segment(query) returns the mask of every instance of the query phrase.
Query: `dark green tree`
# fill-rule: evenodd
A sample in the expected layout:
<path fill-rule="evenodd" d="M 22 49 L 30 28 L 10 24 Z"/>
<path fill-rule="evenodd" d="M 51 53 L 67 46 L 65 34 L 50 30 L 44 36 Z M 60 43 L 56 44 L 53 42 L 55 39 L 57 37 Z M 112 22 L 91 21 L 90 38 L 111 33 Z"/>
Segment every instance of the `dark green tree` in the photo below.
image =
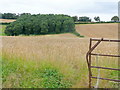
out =
<path fill-rule="evenodd" d="M 35 34 L 33 35 L 47 34 L 56 33 L 71 32 L 75 31 L 75 27 L 73 18 L 67 15 L 60 14 L 56 15 L 58 14 L 53 15 L 55 14 L 42 14 L 32 15 L 28 13 L 26 14 L 24 14 L 19 17 L 16 21 L 7 26 L 6 31 L 5 29 L 5 34 L 8 35 L 18 35 L 22 34 L 27 35 L 31 35 Z"/>
<path fill-rule="evenodd" d="M 14 13 L 4 13 L 3 15 L 2 13 L 2 18 L 5 19 L 17 19 L 18 17 L 19 16 Z"/>
<path fill-rule="evenodd" d="M 100 22 L 100 17 L 98 16 L 93 18 L 95 19 L 93 20 Z"/>
<path fill-rule="evenodd" d="M 117 16 L 115 16 L 111 18 L 111 22 L 112 21 L 116 22 L 119 21 L 119 17 Z"/>
<path fill-rule="evenodd" d="M 91 22 L 91 19 L 89 17 L 83 16 L 85 17 L 79 17 L 79 20 L 77 21 L 84 22 Z"/>
<path fill-rule="evenodd" d="M 77 22 L 78 21 L 78 17 L 76 16 L 71 17 L 73 18 L 74 22 Z"/>

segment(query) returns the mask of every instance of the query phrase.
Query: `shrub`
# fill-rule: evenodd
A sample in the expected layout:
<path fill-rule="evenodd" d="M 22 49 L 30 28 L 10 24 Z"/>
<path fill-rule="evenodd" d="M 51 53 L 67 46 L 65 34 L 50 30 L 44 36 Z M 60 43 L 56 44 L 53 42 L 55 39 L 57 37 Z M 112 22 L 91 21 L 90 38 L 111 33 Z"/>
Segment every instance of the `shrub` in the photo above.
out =
<path fill-rule="evenodd" d="M 79 37 L 83 37 L 85 36 L 81 35 L 76 31 L 75 31 L 71 33 Z"/>
<path fill-rule="evenodd" d="M 27 15 L 23 15 L 20 17 L 14 22 L 10 23 L 10 25 L 8 25 L 5 31 L 5 34 L 11 36 L 15 35 L 16 36 L 21 34 L 28 35 L 34 35 L 32 34 L 36 35 L 45 34 L 56 33 L 71 32 L 75 31 L 75 25 L 73 20 L 72 17 L 71 17 L 67 15 L 60 15 L 48 14 L 44 14 L 40 15 L 42 14 L 35 15 L 25 14 Z"/>

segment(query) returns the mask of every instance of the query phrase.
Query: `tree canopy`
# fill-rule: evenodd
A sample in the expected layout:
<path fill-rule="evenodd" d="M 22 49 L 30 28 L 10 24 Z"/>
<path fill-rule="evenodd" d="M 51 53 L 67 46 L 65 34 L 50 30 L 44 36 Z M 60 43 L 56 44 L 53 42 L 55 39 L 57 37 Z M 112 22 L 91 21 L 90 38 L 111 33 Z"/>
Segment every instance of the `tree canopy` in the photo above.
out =
<path fill-rule="evenodd" d="M 23 13 L 19 14 L 18 12 L 18 14 L 14 13 L 0 13 L 0 20 L 1 18 L 4 19 L 16 19 L 23 15 L 32 15 L 29 13 Z"/>
<path fill-rule="evenodd" d="M 91 22 L 91 19 L 89 17 L 83 16 L 84 17 L 79 17 L 79 20 L 77 21 L 86 22 Z"/>
<path fill-rule="evenodd" d="M 54 14 L 56 15 L 52 14 L 36 14 L 38 15 L 24 14 L 26 15 L 21 15 L 15 22 L 9 23 L 11 24 L 7 26 L 5 32 L 5 34 L 10 36 L 23 34 L 26 35 L 36 35 L 45 34 L 56 33 L 71 32 L 75 31 L 75 26 L 73 18 L 67 15 L 59 14 L 60 15 Z"/>
<path fill-rule="evenodd" d="M 94 19 L 95 21 L 99 21 L 100 23 L 100 17 L 98 16 L 96 17 L 94 17 Z"/>
<path fill-rule="evenodd" d="M 119 21 L 119 17 L 117 16 L 115 16 L 111 18 L 111 20 L 116 22 Z"/>
<path fill-rule="evenodd" d="M 1 18 L 0 16 L 0 18 L 5 19 L 16 19 L 20 16 L 14 13 L 3 13 L 5 14 L 0 13 Z"/>
<path fill-rule="evenodd" d="M 77 22 L 78 21 L 78 17 L 76 16 L 71 17 L 73 18 L 74 22 Z"/>

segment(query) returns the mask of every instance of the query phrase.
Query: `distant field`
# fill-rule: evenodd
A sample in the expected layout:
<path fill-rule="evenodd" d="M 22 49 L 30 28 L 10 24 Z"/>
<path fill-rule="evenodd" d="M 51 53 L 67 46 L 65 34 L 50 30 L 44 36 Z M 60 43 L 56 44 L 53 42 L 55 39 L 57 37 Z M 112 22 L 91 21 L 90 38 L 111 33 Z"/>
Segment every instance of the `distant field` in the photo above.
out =
<path fill-rule="evenodd" d="M 13 88 L 14 87 L 29 87 L 27 86 L 35 87 L 47 87 L 47 86 L 44 85 L 44 83 L 48 85 L 48 87 L 51 87 L 52 87 L 48 82 L 51 82 L 53 86 L 57 85 L 51 81 L 49 78 L 54 77 L 47 75 L 49 74 L 45 74 L 47 78 L 45 78 L 38 73 L 39 72 L 33 69 L 41 66 L 41 61 L 46 62 L 51 62 L 50 66 L 54 66 L 62 73 L 65 78 L 63 78 L 64 83 L 66 83 L 62 86 L 68 85 L 65 87 L 80 88 L 88 88 L 88 71 L 87 67 L 86 58 L 85 57 L 89 47 L 89 37 L 96 38 L 100 37 L 117 39 L 117 24 L 104 24 L 92 25 L 88 24 L 90 25 L 76 25 L 76 29 L 80 34 L 85 36 L 84 38 L 80 38 L 75 36 L 76 35 L 68 34 L 47 35 L 35 36 L 3 36 L 2 39 L 2 53 L 4 61 L 4 66 L 5 70 L 4 72 L 3 87 Z M 94 52 L 98 53 L 111 54 L 118 54 L 118 44 L 116 43 L 106 43 L 102 42 Z M 99 65 L 109 67 L 118 68 L 118 58 L 98 57 L 99 58 Z M 100 72 L 101 72 L 100 76 L 105 78 L 109 78 L 116 79 L 118 78 L 117 74 L 118 73 L 105 70 L 101 70 Z M 115 83 L 103 80 L 100 80 L 99 88 L 113 88 L 117 87 Z M 92 57 L 93 63 L 91 64 L 95 65 L 96 63 L 96 59 L 97 57 Z M 97 70 L 93 70 L 94 74 L 92 75 L 97 76 Z M 97 81 L 93 79 L 93 84 L 94 86 L 96 82 Z M 9 63 L 10 63 L 13 62 L 13 63 L 10 67 Z M 29 62 L 33 62 L 34 64 L 29 63 Z M 22 60 L 22 62 L 21 62 L 18 60 Z M 16 65 L 16 61 L 18 61 L 17 64 Z M 41 82 L 45 81 L 42 84 Z M 69 82 L 65 82 L 66 81 L 71 81 Z M 8 71 L 8 73 L 5 72 Z M 45 67 L 46 63 L 44 66 Z M 34 72 L 31 71 L 36 71 Z M 52 75 L 55 77 L 53 74 Z M 54 81 L 57 82 L 59 81 Z"/>
<path fill-rule="evenodd" d="M 0 24 L 2 22 L 3 23 L 7 23 L 17 21 L 13 19 L 0 19 Z"/>
<path fill-rule="evenodd" d="M 115 38 L 117 39 L 118 37 L 118 24 L 114 23 L 112 24 L 85 24 L 79 25 L 81 24 L 77 25 L 76 26 L 76 31 L 79 33 L 81 33 L 79 34 L 89 38 L 91 37 L 92 38 L 103 38 L 101 37 L 106 38 L 112 38 L 110 39 Z M 3 34 L 4 36 L 5 34 L 3 33 L 4 31 L 6 26 L 4 25 L 0 25 L 0 31 L 1 29 Z M 65 36 L 66 38 L 66 34 L 58 34 L 57 36 L 61 35 L 59 36 Z M 75 35 L 69 34 L 68 36 L 70 37 Z M 51 35 L 45 35 L 48 36 L 53 36 Z M 55 36 L 57 35 L 52 35 Z"/>
<path fill-rule="evenodd" d="M 86 36 L 86 37 L 101 38 L 101 37 L 106 38 L 118 38 L 118 24 L 85 24 L 79 25 L 81 24 L 77 25 L 76 24 L 76 28 L 77 32 L 78 32 L 82 35 Z"/>

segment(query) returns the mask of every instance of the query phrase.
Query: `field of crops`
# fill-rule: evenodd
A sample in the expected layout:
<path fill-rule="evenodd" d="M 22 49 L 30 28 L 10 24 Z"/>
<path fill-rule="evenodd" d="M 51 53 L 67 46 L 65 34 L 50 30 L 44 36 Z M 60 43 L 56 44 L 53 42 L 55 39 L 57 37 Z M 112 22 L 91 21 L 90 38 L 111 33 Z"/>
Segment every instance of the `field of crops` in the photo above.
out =
<path fill-rule="evenodd" d="M 97 24 L 93 25 L 89 24 L 87 25 L 77 25 L 76 28 L 77 30 L 80 34 L 85 36 L 84 38 L 80 38 L 68 33 L 68 34 L 47 35 L 35 36 L 3 36 L 2 39 L 2 45 L 3 67 L 3 87 L 10 87 L 8 88 L 15 87 L 46 87 L 57 87 L 62 87 L 83 88 L 88 88 L 88 71 L 87 67 L 86 58 L 85 57 L 88 50 L 89 44 L 89 38 L 91 37 L 96 38 L 100 38 L 100 37 L 116 39 L 119 37 L 117 37 L 118 31 L 117 24 Z M 102 42 L 94 52 L 98 53 L 111 54 L 118 54 L 118 43 L 104 43 Z M 118 58 L 98 57 L 99 61 L 99 65 L 109 67 L 118 68 Z M 116 79 L 118 78 L 117 72 L 113 72 L 108 70 L 101 70 L 100 72 L 100 76 L 105 78 L 109 78 Z M 100 80 L 99 88 L 115 88 L 117 84 L 115 83 L 103 80 Z M 92 57 L 93 63 L 91 64 L 95 65 L 96 63 L 96 59 L 97 57 Z M 93 75 L 97 77 L 97 70 L 93 68 Z M 97 80 L 93 79 L 93 86 L 95 85 L 96 81 Z"/>
<path fill-rule="evenodd" d="M 7 23 L 17 21 L 13 19 L 0 19 L 0 24 L 2 22 L 3 23 Z"/>
<path fill-rule="evenodd" d="M 101 37 L 105 38 L 109 38 L 113 39 L 114 38 L 118 38 L 118 24 L 117 23 L 115 24 L 88 24 L 80 25 L 76 25 L 76 30 L 81 34 L 86 36 L 87 37 L 101 38 Z"/>

